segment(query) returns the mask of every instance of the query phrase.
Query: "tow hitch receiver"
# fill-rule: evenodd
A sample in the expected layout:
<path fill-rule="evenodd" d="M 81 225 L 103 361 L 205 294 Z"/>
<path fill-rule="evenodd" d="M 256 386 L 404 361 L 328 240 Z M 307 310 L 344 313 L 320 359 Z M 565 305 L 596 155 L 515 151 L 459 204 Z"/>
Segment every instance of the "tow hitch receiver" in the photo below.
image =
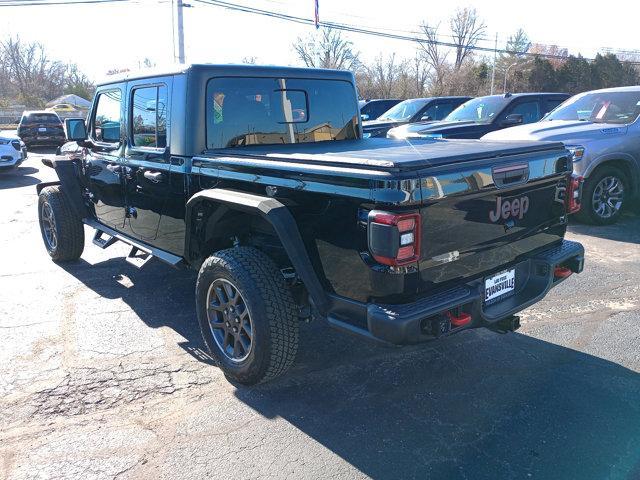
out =
<path fill-rule="evenodd" d="M 497 322 L 489 327 L 492 330 L 498 333 L 505 334 L 509 332 L 513 332 L 520 328 L 520 316 L 513 315 Z"/>
<path fill-rule="evenodd" d="M 453 312 L 448 311 L 446 314 L 450 321 L 452 326 L 457 327 L 463 326 L 469 324 L 472 319 L 471 315 L 467 313 L 461 312 L 456 316 Z"/>
<path fill-rule="evenodd" d="M 554 270 L 554 278 L 557 279 L 562 279 L 567 278 L 573 273 L 571 269 L 567 267 L 563 266 L 556 266 Z"/>

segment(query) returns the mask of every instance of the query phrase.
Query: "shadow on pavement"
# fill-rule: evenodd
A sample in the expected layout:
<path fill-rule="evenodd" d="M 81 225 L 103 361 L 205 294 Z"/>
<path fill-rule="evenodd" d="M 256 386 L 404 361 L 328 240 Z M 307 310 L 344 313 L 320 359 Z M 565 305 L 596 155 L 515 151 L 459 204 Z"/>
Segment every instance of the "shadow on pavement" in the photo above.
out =
<path fill-rule="evenodd" d="M 39 179 L 31 175 L 35 174 L 40 171 L 36 168 L 21 165 L 19 167 L 7 170 L 0 170 L 0 190 L 5 189 L 24 187 L 40 183 Z"/>
<path fill-rule="evenodd" d="M 195 310 L 194 297 L 196 273 L 189 270 L 175 270 L 155 260 L 146 265 L 141 271 L 137 269 L 125 261 L 123 257 L 117 257 L 92 265 L 82 259 L 78 261 L 60 265 L 68 272 L 100 296 L 109 299 L 122 299 L 146 325 L 152 328 L 167 326 L 188 340 L 178 345 L 198 360 L 210 364 L 215 364 L 209 355 L 201 338 Z M 121 282 L 126 276 L 134 285 L 125 287 Z"/>
<path fill-rule="evenodd" d="M 28 154 L 42 154 L 49 155 L 47 154 L 55 155 L 57 148 L 56 146 L 33 146 L 28 148 Z"/>
<path fill-rule="evenodd" d="M 379 346 L 341 334 L 317 321 L 302 325 L 298 360 L 287 377 L 259 387 L 235 389 L 236 397 L 266 418 L 282 418 L 368 476 L 376 479 L 435 478 L 442 479 L 551 478 L 567 479 L 640 478 L 640 374 L 591 355 L 519 334 L 500 335 L 484 330 L 469 331 L 430 344 L 401 348 Z M 156 261 L 139 271 L 118 257 L 91 266 L 85 260 L 63 266 L 66 270 L 98 294 L 107 298 L 122 298 L 151 329 L 167 325 L 187 340 L 181 347 L 200 360 L 211 363 L 200 337 L 193 300 L 195 271 L 176 271 Z M 133 283 L 127 287 L 118 282 L 125 276 Z"/>
<path fill-rule="evenodd" d="M 516 333 L 503 336 L 483 330 L 468 331 L 440 342 L 390 352 L 362 346 L 352 349 L 348 341 L 330 335 L 306 337 L 301 345 L 300 368 L 287 379 L 253 389 L 236 389 L 236 397 L 267 418 L 281 417 L 371 478 L 498 479 L 554 478 L 565 479 L 640 478 L 640 403 L 640 375 L 612 362 Z M 340 367 L 330 368 L 321 364 L 323 358 Z"/>
<path fill-rule="evenodd" d="M 569 227 L 570 232 L 616 241 L 640 244 L 640 215 L 626 212 L 616 224 L 607 226 L 600 226 L 590 225 L 573 222 Z"/>

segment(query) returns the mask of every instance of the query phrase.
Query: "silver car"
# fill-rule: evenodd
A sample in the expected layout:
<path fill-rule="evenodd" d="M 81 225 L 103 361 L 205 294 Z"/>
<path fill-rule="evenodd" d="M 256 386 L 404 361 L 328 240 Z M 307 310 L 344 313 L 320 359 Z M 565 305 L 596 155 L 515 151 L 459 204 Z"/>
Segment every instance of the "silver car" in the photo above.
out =
<path fill-rule="evenodd" d="M 612 224 L 618 219 L 623 208 L 633 197 L 637 197 L 640 185 L 640 85 L 591 91 L 573 96 L 538 122 L 489 133 L 481 138 L 495 140 L 539 140 L 562 141 L 573 155 L 574 173 L 585 178 L 582 197 L 582 209 L 578 215 L 581 220 L 596 224 Z"/>

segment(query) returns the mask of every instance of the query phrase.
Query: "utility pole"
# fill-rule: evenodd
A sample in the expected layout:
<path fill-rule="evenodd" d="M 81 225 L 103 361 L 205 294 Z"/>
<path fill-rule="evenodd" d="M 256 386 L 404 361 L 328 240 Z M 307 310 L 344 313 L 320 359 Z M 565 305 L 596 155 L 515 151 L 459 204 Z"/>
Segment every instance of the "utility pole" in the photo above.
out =
<path fill-rule="evenodd" d="M 492 95 L 494 94 L 495 74 L 497 55 L 498 35 L 497 31 L 496 33 L 494 51 L 494 56 L 492 72 L 491 81 L 491 89 L 490 94 Z"/>
<path fill-rule="evenodd" d="M 178 47 L 178 61 L 181 65 L 185 63 L 184 40 L 183 17 L 183 0 L 176 0 L 177 15 L 177 25 Z M 174 54 L 175 57 L 175 51 Z"/>

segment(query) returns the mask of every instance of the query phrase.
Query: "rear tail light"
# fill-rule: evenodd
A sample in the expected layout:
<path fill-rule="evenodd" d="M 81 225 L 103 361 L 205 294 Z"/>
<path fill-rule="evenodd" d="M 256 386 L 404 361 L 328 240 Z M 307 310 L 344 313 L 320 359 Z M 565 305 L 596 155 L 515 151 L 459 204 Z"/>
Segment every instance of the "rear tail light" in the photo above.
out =
<path fill-rule="evenodd" d="M 585 178 L 575 175 L 571 175 L 568 180 L 566 195 L 565 200 L 566 210 L 568 214 L 572 214 L 578 212 L 581 207 L 581 197 L 582 185 Z"/>
<path fill-rule="evenodd" d="M 396 214 L 378 211 L 370 211 L 368 217 L 368 243 L 369 249 L 375 260 L 382 264 L 392 266 L 401 266 L 413 263 L 419 259 L 420 251 L 420 215 L 415 213 L 407 214 Z"/>

